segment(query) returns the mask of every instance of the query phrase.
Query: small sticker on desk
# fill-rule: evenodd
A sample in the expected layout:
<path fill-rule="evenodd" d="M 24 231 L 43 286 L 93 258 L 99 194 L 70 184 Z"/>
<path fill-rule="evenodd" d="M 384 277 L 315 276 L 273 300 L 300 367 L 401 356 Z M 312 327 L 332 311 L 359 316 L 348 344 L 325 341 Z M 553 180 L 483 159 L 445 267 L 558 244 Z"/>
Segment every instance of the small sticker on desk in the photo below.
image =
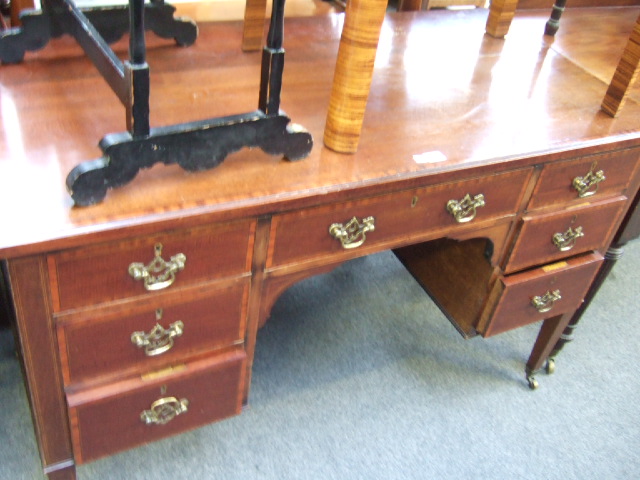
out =
<path fill-rule="evenodd" d="M 556 270 L 566 267 L 569 264 L 565 261 L 561 261 L 556 263 L 547 265 L 543 267 L 542 268 L 543 272 L 547 273 Z"/>
<path fill-rule="evenodd" d="M 414 160 L 417 164 L 424 164 L 439 163 L 447 160 L 447 158 L 442 152 L 438 151 L 429 151 L 431 152 L 426 152 L 419 154 L 412 155 Z"/>

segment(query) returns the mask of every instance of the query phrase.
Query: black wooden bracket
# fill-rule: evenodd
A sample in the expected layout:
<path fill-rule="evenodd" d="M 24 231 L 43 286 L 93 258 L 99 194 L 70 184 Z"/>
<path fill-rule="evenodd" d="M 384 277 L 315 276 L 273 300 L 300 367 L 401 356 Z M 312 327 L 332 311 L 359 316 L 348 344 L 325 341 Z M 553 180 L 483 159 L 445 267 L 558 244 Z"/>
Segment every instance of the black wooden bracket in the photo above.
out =
<path fill-rule="evenodd" d="M 101 158 L 81 163 L 70 172 L 66 181 L 67 188 L 76 205 L 85 206 L 101 202 L 109 189 L 121 186 L 131 181 L 142 168 L 148 168 L 157 163 L 177 164 L 187 171 L 198 171 L 210 169 L 222 163 L 228 155 L 245 147 L 257 147 L 271 155 L 281 155 L 292 161 L 304 158 L 310 153 L 313 143 L 311 135 L 299 125 L 291 124 L 289 117 L 279 110 L 284 62 L 283 36 L 284 28 L 284 0 L 274 0 L 267 44 L 263 50 L 261 79 L 257 110 L 249 113 L 173 125 L 151 129 L 149 125 L 149 84 L 148 67 L 145 60 L 143 0 L 130 0 L 131 28 L 130 61 L 123 64 L 124 83 L 115 77 L 111 87 L 117 92 L 122 87 L 119 95 L 127 110 L 127 132 L 109 134 L 102 139 L 99 145 L 103 153 Z M 107 80 L 111 66 L 105 69 Z"/>
<path fill-rule="evenodd" d="M 94 16 L 96 9 L 81 12 L 71 0 L 43 0 L 43 13 L 20 17 L 24 23 L 23 29 L 0 36 L 0 58 L 5 62 L 21 61 L 25 51 L 40 48 L 51 38 L 65 33 L 72 34 L 125 107 L 127 132 L 107 134 L 99 143 L 104 156 L 78 164 L 67 176 L 66 186 L 77 207 L 101 203 L 109 189 L 124 185 L 132 180 L 142 168 L 148 168 L 157 163 L 177 164 L 187 171 L 198 171 L 217 167 L 229 154 L 246 147 L 259 147 L 267 154 L 284 156 L 287 160 L 299 160 L 310 154 L 313 144 L 312 136 L 301 126 L 290 123 L 290 119 L 279 109 L 284 61 L 283 37 L 284 29 L 284 0 L 274 0 L 267 43 L 263 50 L 261 79 L 257 110 L 249 113 L 173 125 L 151 129 L 149 122 L 149 67 L 146 61 L 145 30 L 150 29 L 162 37 L 173 37 L 179 45 L 192 44 L 197 35 L 197 27 L 193 23 L 173 20 L 174 8 L 156 0 L 145 6 L 144 0 L 129 0 L 125 19 L 111 9 L 99 9 L 102 14 Z M 122 63 L 106 43 L 119 38 L 127 29 L 130 33 L 129 60 Z M 153 20 L 145 27 L 145 15 Z"/>
<path fill-rule="evenodd" d="M 151 129 L 150 135 L 142 138 L 136 138 L 125 132 L 105 136 L 100 143 L 104 156 L 95 160 L 81 163 L 70 172 L 66 181 L 67 187 L 76 205 L 85 206 L 101 202 L 109 189 L 121 186 L 131 181 L 142 168 L 147 168 L 157 163 L 177 164 L 187 171 L 201 171 L 216 167 L 230 154 L 244 147 L 258 147 L 268 154 L 285 156 L 288 160 L 297 160 L 308 156 L 312 146 L 312 136 L 302 128 L 290 123 L 290 119 L 284 114 L 268 115 L 259 110 L 251 113 Z"/>
<path fill-rule="evenodd" d="M 120 39 L 130 29 L 129 18 L 129 5 L 116 5 L 104 7 L 97 7 L 77 9 L 70 0 L 42 0 L 42 10 L 24 10 L 20 15 L 21 27 L 10 28 L 0 32 L 0 62 L 8 64 L 22 62 L 26 51 L 36 51 L 46 46 L 50 39 L 67 34 L 77 37 L 77 31 L 85 27 L 76 19 L 77 15 L 74 10 L 80 11 L 87 20 L 106 43 L 112 43 Z M 162 38 L 173 39 L 179 46 L 190 46 L 195 42 L 198 32 L 196 24 L 188 18 L 173 18 L 176 8 L 162 0 L 152 0 L 144 6 L 145 20 L 145 28 Z"/>

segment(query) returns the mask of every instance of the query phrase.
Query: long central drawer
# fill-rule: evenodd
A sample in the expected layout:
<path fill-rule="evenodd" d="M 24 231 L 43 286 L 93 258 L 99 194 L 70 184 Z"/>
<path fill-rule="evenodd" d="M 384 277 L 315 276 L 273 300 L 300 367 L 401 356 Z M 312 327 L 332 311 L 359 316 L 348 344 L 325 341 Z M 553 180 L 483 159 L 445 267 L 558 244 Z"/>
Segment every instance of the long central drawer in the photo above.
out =
<path fill-rule="evenodd" d="M 431 234 L 435 236 L 446 230 L 460 228 L 468 224 L 515 214 L 522 199 L 524 189 L 532 170 L 524 169 L 515 171 L 444 184 L 340 203 L 275 216 L 272 225 L 272 246 L 267 263 L 268 268 L 330 255 L 339 255 L 361 243 L 363 249 L 380 246 L 391 248 Z M 467 196 L 472 203 L 475 199 L 478 206 L 456 220 L 452 210 L 452 204 L 462 205 Z M 354 233 L 354 242 L 347 244 L 338 238 L 340 230 Z M 358 236 L 358 227 L 363 234 Z"/>

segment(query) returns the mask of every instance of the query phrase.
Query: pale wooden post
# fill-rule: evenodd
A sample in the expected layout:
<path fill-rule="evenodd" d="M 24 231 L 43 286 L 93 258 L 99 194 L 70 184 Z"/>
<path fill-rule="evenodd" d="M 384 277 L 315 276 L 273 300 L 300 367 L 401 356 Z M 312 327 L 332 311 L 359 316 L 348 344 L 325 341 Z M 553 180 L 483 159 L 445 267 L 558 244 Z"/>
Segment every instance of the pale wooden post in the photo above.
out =
<path fill-rule="evenodd" d="M 502 38 L 508 33 L 511 23 L 514 17 L 518 1 L 519 0 L 492 0 L 491 2 L 490 9 L 485 31 L 490 35 L 497 38 Z"/>
<path fill-rule="evenodd" d="M 380 33 L 387 6 L 387 0 L 349 0 L 346 7 L 344 23 L 337 59 L 324 134 L 324 143 L 328 148 L 341 153 L 353 153 L 357 151 L 367 101 L 369 92 Z"/>
<path fill-rule="evenodd" d="M 244 16 L 242 46 L 242 50 L 247 51 L 253 51 L 260 50 L 263 41 L 267 0 L 246 0 Z"/>
<path fill-rule="evenodd" d="M 606 93 L 601 106 L 602 110 L 613 117 L 615 117 L 623 106 L 631 86 L 637 77 L 640 70 L 640 16 L 639 16 L 617 67 L 611 82 Z"/>

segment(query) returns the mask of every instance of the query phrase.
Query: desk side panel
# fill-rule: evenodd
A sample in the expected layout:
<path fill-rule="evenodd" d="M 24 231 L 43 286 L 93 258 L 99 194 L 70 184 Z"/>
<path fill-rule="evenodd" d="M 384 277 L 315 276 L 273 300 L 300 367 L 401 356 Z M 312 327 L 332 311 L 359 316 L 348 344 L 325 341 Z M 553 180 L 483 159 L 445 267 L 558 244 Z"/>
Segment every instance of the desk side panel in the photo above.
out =
<path fill-rule="evenodd" d="M 52 472 L 62 469 L 73 468 L 74 464 L 68 424 L 68 420 L 62 387 L 62 380 L 59 363 L 55 331 L 52 319 L 51 299 L 48 287 L 47 263 L 43 256 L 33 256 L 8 261 L 9 278 L 16 312 L 20 353 L 26 377 L 26 385 L 32 412 L 34 425 L 42 462 L 46 472 Z"/>

